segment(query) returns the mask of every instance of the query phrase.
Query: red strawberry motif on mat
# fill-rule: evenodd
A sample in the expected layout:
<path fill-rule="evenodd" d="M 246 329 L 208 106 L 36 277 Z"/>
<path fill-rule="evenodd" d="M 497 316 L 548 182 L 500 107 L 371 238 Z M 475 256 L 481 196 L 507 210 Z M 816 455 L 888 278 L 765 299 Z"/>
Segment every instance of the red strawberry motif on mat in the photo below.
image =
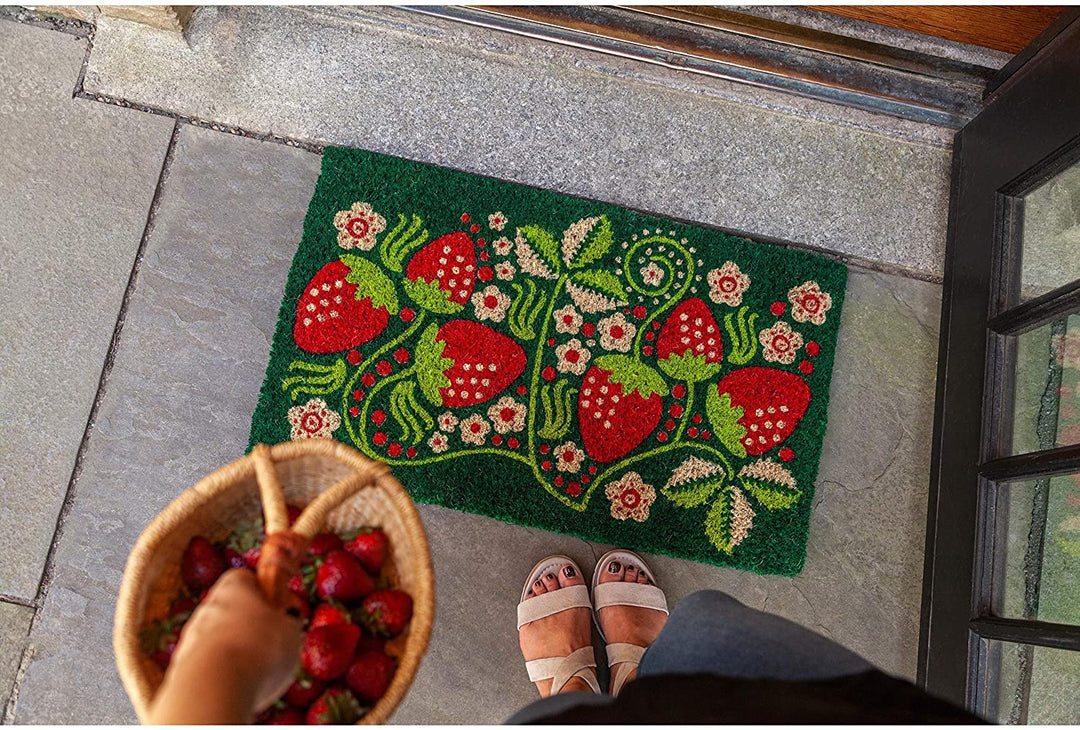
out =
<path fill-rule="evenodd" d="M 434 324 L 428 326 L 419 339 L 416 350 L 417 377 L 421 390 L 429 401 L 436 405 L 455 407 L 479 404 L 498 395 L 521 375 L 526 365 L 526 355 L 519 343 L 485 325 L 466 320 L 453 320 L 439 327 Z"/>
<path fill-rule="evenodd" d="M 298 347 L 309 352 L 323 354 L 339 352 L 356 347 L 375 338 L 385 330 L 391 315 L 397 314 L 399 308 L 393 282 L 373 263 L 359 256 L 343 255 L 339 261 L 333 261 L 322 267 L 305 287 L 299 298 L 294 326 L 294 339 Z"/>
<path fill-rule="evenodd" d="M 793 373 L 773 368 L 747 367 L 729 373 L 720 379 L 716 387 L 709 389 L 706 405 L 707 414 L 719 439 L 737 457 L 760 455 L 780 445 L 792 432 L 807 410 L 811 396 L 810 389 L 803 378 Z"/>
<path fill-rule="evenodd" d="M 476 252 L 473 240 L 464 232 L 456 232 L 439 237 L 415 253 L 407 265 L 404 286 L 409 296 L 420 306 L 437 313 L 452 314 L 461 310 L 468 301 L 474 289 L 476 278 Z"/>
<path fill-rule="evenodd" d="M 723 356 L 723 349 L 719 326 L 707 304 L 701 298 L 691 298 L 680 303 L 668 317 L 659 332 L 656 342 L 658 366 L 672 378 L 683 381 L 698 382 L 715 376 L 719 371 Z"/>
<path fill-rule="evenodd" d="M 584 447 L 589 456 L 598 462 L 605 463 L 618 459 L 638 446 L 656 427 L 663 413 L 663 396 L 667 395 L 668 389 L 661 376 L 648 366 L 624 355 L 605 355 L 596 359 L 595 364 L 587 371 L 578 396 L 578 421 Z"/>

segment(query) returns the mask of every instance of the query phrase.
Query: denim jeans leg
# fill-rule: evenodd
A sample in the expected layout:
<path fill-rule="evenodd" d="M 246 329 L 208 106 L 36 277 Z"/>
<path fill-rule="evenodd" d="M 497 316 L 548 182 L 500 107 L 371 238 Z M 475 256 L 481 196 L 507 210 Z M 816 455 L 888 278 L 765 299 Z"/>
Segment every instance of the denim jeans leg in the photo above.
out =
<path fill-rule="evenodd" d="M 725 593 L 708 590 L 693 593 L 682 600 L 672 612 L 663 630 L 644 655 L 638 675 L 709 673 L 727 677 L 793 680 L 817 680 L 857 674 L 874 668 L 867 661 L 828 638 L 783 618 L 747 607 Z"/>

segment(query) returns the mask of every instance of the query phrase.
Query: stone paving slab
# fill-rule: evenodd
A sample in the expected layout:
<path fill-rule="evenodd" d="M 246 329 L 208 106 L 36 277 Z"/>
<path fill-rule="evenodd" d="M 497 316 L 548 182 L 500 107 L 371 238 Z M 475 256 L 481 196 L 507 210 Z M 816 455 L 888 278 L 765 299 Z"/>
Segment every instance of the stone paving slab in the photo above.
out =
<path fill-rule="evenodd" d="M 0 602 L 0 635 L 3 639 L 0 643 L 0 718 L 6 706 L 28 641 L 29 629 L 33 614 L 33 609 L 27 607 L 6 602 Z"/>
<path fill-rule="evenodd" d="M 112 612 L 127 552 L 151 517 L 188 485 L 242 452 L 266 361 L 280 297 L 318 170 L 318 157 L 293 149 L 184 126 L 180 136 L 99 417 L 89 445 L 66 531 L 57 547 L 54 580 L 32 641 L 37 652 L 20 691 L 16 720 L 21 723 L 130 722 L 135 719 L 114 671 L 110 645 Z M 673 601 L 700 587 L 719 588 L 831 635 L 891 672 L 910 676 L 914 670 L 936 349 L 939 285 L 853 269 L 845 304 L 807 568 L 797 579 L 766 577 L 661 557 L 651 559 Z M 437 569 L 437 621 L 429 653 L 395 722 L 500 722 L 533 697 L 516 647 L 514 608 L 525 571 L 545 553 L 567 552 L 589 570 L 605 546 L 433 506 L 422 506 Z"/>
<path fill-rule="evenodd" d="M 84 85 L 89 91 L 257 131 L 364 148 L 740 231 L 789 240 L 933 276 L 942 274 L 949 188 L 951 132 L 870 113 L 389 8 L 302 9 L 279 7 L 202 7 L 181 40 L 126 21 L 101 18 Z"/>
<path fill-rule="evenodd" d="M 7 445 L 0 459 L 0 594 L 35 599 L 58 514 L 97 388 L 103 364 L 171 134 L 173 120 L 71 98 L 87 48 L 85 39 L 0 19 L 0 297 L 5 319 L 0 334 L 0 417 Z"/>
<path fill-rule="evenodd" d="M 54 578 L 33 641 L 37 652 L 20 690 L 17 723 L 127 723 L 135 719 L 116 673 L 111 646 L 112 615 L 127 554 L 151 518 L 178 494 L 213 469 L 242 455 L 262 378 L 289 264 L 301 237 L 303 217 L 318 174 L 320 157 L 297 149 L 185 126 L 181 132 L 125 323 L 113 369 L 88 448 L 65 531 L 56 549 Z"/>

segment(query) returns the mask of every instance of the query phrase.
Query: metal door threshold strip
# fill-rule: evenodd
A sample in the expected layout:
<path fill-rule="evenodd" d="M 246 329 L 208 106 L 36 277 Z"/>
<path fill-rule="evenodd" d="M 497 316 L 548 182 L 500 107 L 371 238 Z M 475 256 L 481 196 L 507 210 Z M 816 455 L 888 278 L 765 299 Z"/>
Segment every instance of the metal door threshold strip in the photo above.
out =
<path fill-rule="evenodd" d="M 959 129 L 981 109 L 983 89 L 995 70 L 724 10 L 650 7 L 486 7 L 402 6 L 405 10 L 551 42 L 852 107 L 945 128 Z"/>

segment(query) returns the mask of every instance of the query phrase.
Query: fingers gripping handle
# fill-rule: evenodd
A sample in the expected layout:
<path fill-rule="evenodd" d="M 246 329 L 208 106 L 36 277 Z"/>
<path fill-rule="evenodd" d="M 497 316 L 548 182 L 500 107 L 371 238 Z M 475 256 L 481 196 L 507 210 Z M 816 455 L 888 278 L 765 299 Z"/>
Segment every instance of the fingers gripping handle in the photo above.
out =
<path fill-rule="evenodd" d="M 287 583 L 298 572 L 309 540 L 322 529 L 328 515 L 337 506 L 363 489 L 393 478 L 389 468 L 385 463 L 370 461 L 362 469 L 338 482 L 323 492 L 308 505 L 290 528 L 285 497 L 269 447 L 258 443 L 251 452 L 265 518 L 267 538 L 263 545 L 256 571 L 259 584 L 267 598 L 275 605 L 286 607 L 292 604 L 293 597 Z"/>
<path fill-rule="evenodd" d="M 256 571 L 258 582 L 268 600 L 274 605 L 281 607 L 290 605 L 292 598 L 287 582 L 299 571 L 301 561 L 309 538 L 290 530 L 286 502 L 279 478 L 268 447 L 264 444 L 257 444 L 252 451 L 265 521 L 267 537 L 262 547 Z"/>

